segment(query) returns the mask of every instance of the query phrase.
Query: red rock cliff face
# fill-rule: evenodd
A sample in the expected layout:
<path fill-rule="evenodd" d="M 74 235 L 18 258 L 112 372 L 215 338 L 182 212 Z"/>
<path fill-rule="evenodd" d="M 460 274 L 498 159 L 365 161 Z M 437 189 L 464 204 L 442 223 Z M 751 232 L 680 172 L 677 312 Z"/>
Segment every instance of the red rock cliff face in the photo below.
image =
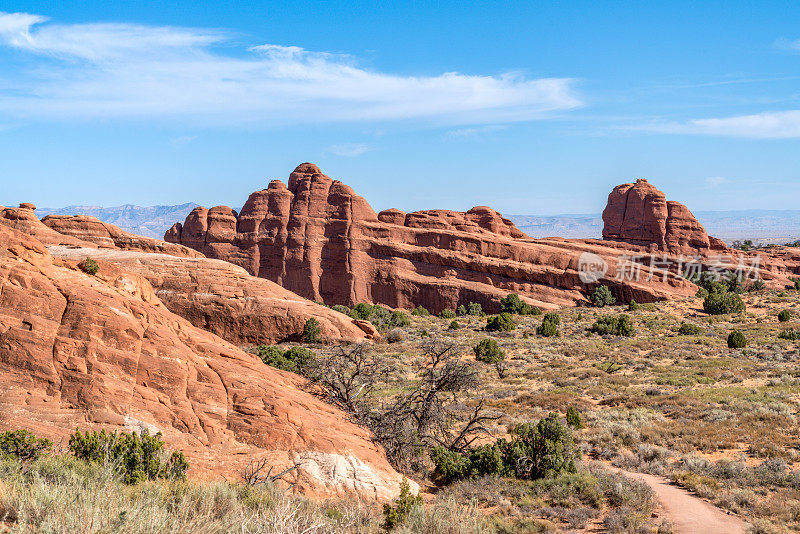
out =
<path fill-rule="evenodd" d="M 273 180 L 267 189 L 251 194 L 239 215 L 228 207 L 196 208 L 183 224 L 177 223 L 165 236 L 166 240 L 194 248 L 209 257 L 227 260 L 305 297 L 331 304 L 379 303 L 399 309 L 421 305 L 435 312 L 472 301 L 482 304 L 487 311 L 498 310 L 500 299 L 512 291 L 542 307 L 566 306 L 584 300 L 586 291 L 592 289 L 581 281 L 578 269 L 580 255 L 586 251 L 607 259 L 612 275 L 616 259 L 622 252 L 618 247 L 591 240 L 529 239 L 510 222 L 489 207 L 477 207 L 465 212 L 438 210 L 409 213 L 389 209 L 378 214 L 349 187 L 322 174 L 316 166 L 308 163 L 300 165 L 290 176 L 287 184 Z M 679 277 L 660 278 L 648 281 L 616 283 L 619 298 L 646 302 L 677 294 L 690 295 L 697 289 Z"/>
<path fill-rule="evenodd" d="M 622 184 L 614 188 L 609 195 L 607 205 L 603 213 L 604 228 L 602 233 L 603 239 L 624 242 L 675 254 L 684 253 L 694 254 L 715 250 L 723 250 L 727 248 L 720 240 L 708 236 L 705 230 L 685 205 L 672 201 L 667 201 L 663 193 L 644 179 L 640 179 L 634 184 Z"/>
<path fill-rule="evenodd" d="M 299 463 L 295 481 L 300 492 L 322 496 L 353 494 L 370 499 L 390 499 L 397 495 L 400 479 L 366 430 L 349 422 L 347 415 L 302 390 L 297 376 L 266 366 L 257 358 L 169 312 L 145 278 L 101 257 L 97 259 L 100 269 L 94 277 L 80 271 L 75 260 L 54 258 L 40 241 L 0 223 L 0 430 L 24 428 L 57 441 L 67 438 L 76 427 L 162 431 L 169 447 L 185 452 L 192 467 L 191 476 L 235 479 L 249 461 L 264 458 L 278 470 Z M 126 252 L 143 255 L 155 261 L 162 255 Z"/>

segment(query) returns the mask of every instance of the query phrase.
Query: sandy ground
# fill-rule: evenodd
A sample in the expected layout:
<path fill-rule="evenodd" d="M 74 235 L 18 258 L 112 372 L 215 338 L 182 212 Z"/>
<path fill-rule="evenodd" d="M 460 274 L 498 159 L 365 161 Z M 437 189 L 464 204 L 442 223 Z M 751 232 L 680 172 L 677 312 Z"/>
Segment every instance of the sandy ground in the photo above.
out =
<path fill-rule="evenodd" d="M 621 473 L 631 478 L 643 481 L 654 491 L 661 505 L 662 518 L 672 522 L 674 534 L 741 534 L 745 532 L 746 523 L 737 516 L 729 514 L 686 490 L 675 485 L 665 478 L 653 475 L 617 470 Z"/>

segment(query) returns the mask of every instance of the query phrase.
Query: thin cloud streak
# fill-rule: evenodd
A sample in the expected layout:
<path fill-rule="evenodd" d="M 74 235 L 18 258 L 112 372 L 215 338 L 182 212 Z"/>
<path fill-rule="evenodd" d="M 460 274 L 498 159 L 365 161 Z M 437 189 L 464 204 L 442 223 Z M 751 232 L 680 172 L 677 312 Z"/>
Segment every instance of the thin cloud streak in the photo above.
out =
<path fill-rule="evenodd" d="M 226 55 L 219 51 L 220 45 L 231 51 L 228 33 L 219 30 L 126 24 L 55 24 L 38 15 L 0 12 L 0 46 L 24 52 L 30 68 L 0 74 L 0 116 L 47 120 L 145 119 L 149 120 L 176 120 L 212 125 L 254 124 L 261 127 L 289 123 L 417 120 L 450 126 L 540 120 L 555 112 L 574 109 L 583 106 L 569 78 L 528 78 L 516 72 L 494 76 L 475 76 L 450 72 L 435 76 L 402 76 L 361 69 L 350 56 L 308 51 L 300 47 L 269 44 L 254 46 Z"/>
<path fill-rule="evenodd" d="M 696 119 L 681 123 L 657 123 L 641 126 L 634 126 L 629 129 L 650 131 L 658 133 L 686 134 L 720 136 L 756 139 L 785 139 L 800 138 L 800 110 L 789 110 L 785 111 L 769 112 L 747 115 L 718 118 Z"/>

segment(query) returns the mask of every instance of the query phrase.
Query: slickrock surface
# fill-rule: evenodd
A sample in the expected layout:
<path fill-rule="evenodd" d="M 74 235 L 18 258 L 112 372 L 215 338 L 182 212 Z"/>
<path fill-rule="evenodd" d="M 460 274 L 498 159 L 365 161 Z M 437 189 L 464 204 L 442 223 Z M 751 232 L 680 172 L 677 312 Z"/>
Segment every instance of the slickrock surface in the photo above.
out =
<path fill-rule="evenodd" d="M 135 250 L 168 254 L 181 257 L 203 257 L 200 253 L 190 248 L 159 240 L 136 235 L 126 232 L 115 226 L 101 221 L 91 216 L 83 216 L 49 215 L 40 220 L 44 225 L 64 235 L 68 235 L 94 244 L 102 248 L 116 248 L 124 250 Z"/>
<path fill-rule="evenodd" d="M 378 338 L 378 332 L 370 323 L 360 324 L 343 314 L 299 296 L 268 280 L 249 275 L 243 268 L 224 261 L 206 258 L 191 258 L 116 249 L 94 250 L 52 246 L 48 250 L 55 257 L 80 261 L 86 257 L 111 262 L 146 278 L 155 289 L 156 294 L 170 311 L 190 321 L 193 325 L 213 333 L 238 346 L 245 345 L 271 344 L 288 341 L 299 341 L 306 321 L 314 317 L 320 325 L 320 341 L 329 343 L 346 341 L 354 342 Z"/>
<path fill-rule="evenodd" d="M 145 277 L 156 290 L 159 297 L 171 311 L 187 319 L 193 324 L 238 345 L 297 341 L 306 321 L 313 317 L 320 322 L 322 342 L 358 341 L 377 338 L 378 332 L 369 324 L 358 324 L 347 316 L 305 299 L 267 280 L 251 276 L 244 270 L 229 263 L 208 259 L 194 250 L 183 246 L 134 235 L 89 216 L 48 216 L 39 222 L 31 208 L 0 208 L 0 224 L 13 227 L 36 237 L 50 248 L 53 255 L 80 261 L 87 257 L 113 262 Z"/>
<path fill-rule="evenodd" d="M 59 442 L 76 428 L 159 429 L 170 447 L 187 453 L 194 476 L 236 479 L 241 468 L 254 459 L 266 457 L 278 469 L 299 462 L 296 487 L 304 493 L 321 496 L 355 494 L 368 498 L 388 499 L 397 495 L 400 479 L 365 430 L 348 422 L 346 415 L 298 388 L 297 377 L 263 365 L 260 360 L 168 311 L 145 278 L 99 257 L 100 271 L 93 277 L 77 269 L 77 261 L 53 258 L 39 240 L 0 224 L 0 429 L 25 428 Z"/>
<path fill-rule="evenodd" d="M 621 241 L 631 244 L 648 247 L 675 254 L 686 253 L 690 254 L 705 253 L 711 250 L 728 250 L 721 240 L 708 236 L 705 230 L 686 206 L 674 201 L 667 201 L 664 194 L 645 179 L 640 179 L 635 183 L 617 185 L 609 195 L 607 205 L 602 216 L 604 222 L 603 239 Z"/>
<path fill-rule="evenodd" d="M 582 252 L 596 254 L 607 263 L 613 278 L 620 255 L 626 254 L 626 245 L 596 240 L 528 239 L 512 223 L 490 208 L 476 207 L 465 213 L 439 210 L 410 213 L 390 209 L 376 214 L 366 201 L 347 186 L 322 174 L 314 164 L 304 163 L 291 174 L 287 184 L 274 179 L 265 190 L 252 193 L 239 214 L 227 207 L 196 208 L 183 224 L 177 223 L 165 234 L 165 240 L 194 248 L 207 256 L 235 263 L 254 275 L 261 276 L 307 298 L 331 304 L 379 303 L 396 308 L 411 308 L 420 304 L 435 312 L 472 301 L 480 303 L 487 311 L 499 310 L 499 300 L 510 292 L 518 293 L 527 301 L 548 308 L 573 305 L 583 300 L 594 285 L 581 282 L 579 265 Z M 697 287 L 676 275 L 648 277 L 646 267 L 642 281 L 602 281 L 615 288 L 619 299 L 647 302 L 675 295 L 694 295 Z"/>

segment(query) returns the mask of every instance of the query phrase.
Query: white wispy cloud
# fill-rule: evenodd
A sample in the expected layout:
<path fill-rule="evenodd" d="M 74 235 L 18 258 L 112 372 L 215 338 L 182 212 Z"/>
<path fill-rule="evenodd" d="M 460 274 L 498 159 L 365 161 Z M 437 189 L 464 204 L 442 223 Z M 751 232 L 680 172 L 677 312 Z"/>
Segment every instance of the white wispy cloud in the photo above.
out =
<path fill-rule="evenodd" d="M 552 112 L 572 109 L 583 105 L 573 87 L 573 80 L 566 78 L 528 78 L 518 73 L 478 76 L 451 72 L 435 76 L 402 76 L 360 68 L 351 56 L 307 51 L 300 47 L 267 44 L 236 50 L 227 32 L 211 29 L 125 24 L 57 24 L 35 14 L 0 12 L 0 46 L 27 53 L 28 67 L 0 73 L 0 115 L 48 119 L 126 118 L 172 120 L 180 118 L 205 124 L 213 124 L 421 120 L 448 125 L 496 123 L 542 119 Z"/>
<path fill-rule="evenodd" d="M 489 125 L 465 128 L 460 128 L 452 130 L 446 132 L 445 137 L 452 139 L 464 139 L 477 137 L 483 134 L 499 131 L 509 127 L 506 125 L 500 125 L 492 124 L 494 125 Z"/>
<path fill-rule="evenodd" d="M 800 39 L 790 39 L 780 38 L 775 41 L 774 46 L 779 49 L 786 50 L 800 51 Z"/>
<path fill-rule="evenodd" d="M 708 186 L 716 187 L 729 182 L 728 181 L 727 179 L 723 177 L 716 176 L 714 177 L 709 177 L 705 179 L 706 184 L 710 185 Z"/>
<path fill-rule="evenodd" d="M 718 118 L 696 119 L 681 123 L 658 123 L 636 127 L 633 129 L 647 130 L 664 133 L 692 134 L 762 139 L 777 139 L 800 138 L 800 110 L 788 110 Z"/>
<path fill-rule="evenodd" d="M 358 157 L 371 149 L 366 144 L 351 143 L 341 144 L 333 145 L 328 148 L 328 151 L 336 155 L 346 157 Z"/>

